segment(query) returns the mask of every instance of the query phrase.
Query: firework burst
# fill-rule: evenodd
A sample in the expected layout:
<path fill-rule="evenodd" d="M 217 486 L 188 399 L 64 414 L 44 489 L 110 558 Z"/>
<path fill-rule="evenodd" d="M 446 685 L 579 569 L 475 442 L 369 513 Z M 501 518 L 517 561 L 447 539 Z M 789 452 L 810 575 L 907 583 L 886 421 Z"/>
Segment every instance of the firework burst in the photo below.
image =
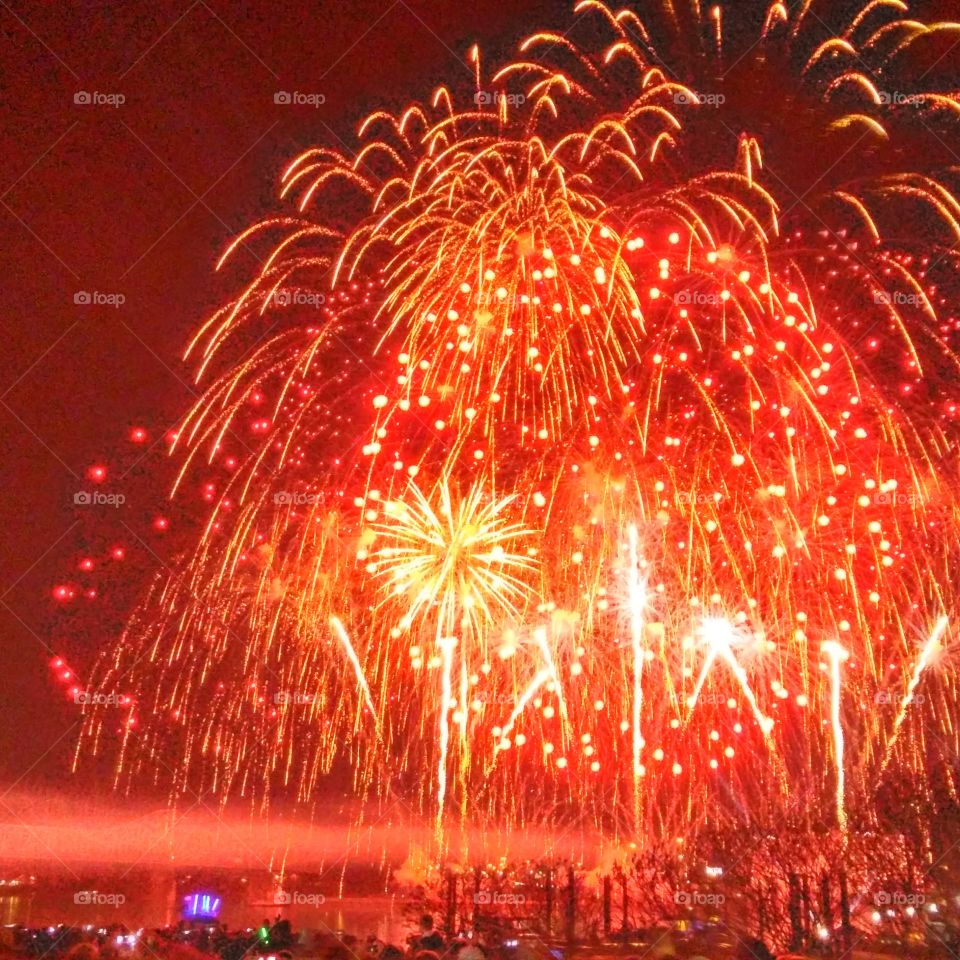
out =
<path fill-rule="evenodd" d="M 439 484 L 439 501 L 435 508 L 414 483 L 410 485 L 407 499 L 386 503 L 383 520 L 371 528 L 381 543 L 367 567 L 370 573 L 385 580 L 386 598 L 380 609 L 399 607 L 399 629 L 410 634 L 418 620 L 427 617 L 435 623 L 435 643 L 442 664 L 437 782 L 437 832 L 442 837 L 442 815 L 447 788 L 447 766 L 450 744 L 449 710 L 459 707 L 453 718 L 459 727 L 464 771 L 469 773 L 468 700 L 471 674 L 486 661 L 489 630 L 502 630 L 504 623 L 522 621 L 522 601 L 529 601 L 533 592 L 521 577 L 535 566 L 525 553 L 510 552 L 530 532 L 520 524 L 503 521 L 502 514 L 513 498 L 489 501 L 483 489 L 478 486 L 463 497 L 455 497 L 446 482 Z M 460 704 L 453 694 L 456 651 L 470 644 L 478 649 L 472 657 L 464 651 L 460 655 Z"/>
<path fill-rule="evenodd" d="M 366 118 L 355 155 L 323 147 L 304 152 L 282 172 L 281 193 L 291 212 L 249 228 L 231 245 L 267 245 L 263 269 L 197 333 L 188 351 L 205 391 L 177 432 L 181 487 L 197 472 L 233 465 L 199 542 L 156 584 L 97 668 L 100 685 L 128 684 L 142 725 L 122 733 L 117 775 L 133 778 L 163 755 L 179 791 L 191 783 L 265 799 L 282 784 L 305 800 L 338 764 L 348 764 L 360 796 L 400 789 L 441 824 L 455 794 L 462 816 L 505 823 L 589 819 L 640 837 L 790 820 L 810 830 L 884 824 L 883 788 L 894 770 L 924 796 L 957 796 L 951 764 L 939 762 L 958 748 L 950 658 L 933 669 L 927 637 L 949 646 L 958 553 L 955 315 L 960 217 L 955 170 L 915 145 L 956 132 L 960 104 L 910 65 L 960 27 L 903 19 L 903 4 L 871 2 L 839 22 L 810 3 L 727 9 L 665 4 L 645 18 L 588 0 L 576 8 L 597 41 L 585 49 L 558 35 L 538 33 L 488 82 L 474 48 L 475 90 L 438 90 L 429 103 Z M 80 753 L 114 739 L 106 712 L 89 714 Z"/>

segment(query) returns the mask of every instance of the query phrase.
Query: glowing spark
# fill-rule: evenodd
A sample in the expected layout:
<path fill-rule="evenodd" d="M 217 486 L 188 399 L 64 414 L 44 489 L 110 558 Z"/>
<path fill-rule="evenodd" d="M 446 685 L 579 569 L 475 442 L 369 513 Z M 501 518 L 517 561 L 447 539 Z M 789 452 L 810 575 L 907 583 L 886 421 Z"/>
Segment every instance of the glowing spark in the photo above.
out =
<path fill-rule="evenodd" d="M 505 520 L 502 515 L 516 497 L 494 498 L 483 485 L 477 485 L 463 498 L 458 500 L 447 482 L 439 484 L 437 508 L 412 481 L 408 486 L 409 499 L 387 503 L 384 520 L 373 525 L 373 530 L 388 543 L 374 554 L 375 575 L 386 579 L 388 599 L 404 594 L 410 598 L 405 620 L 408 624 L 436 608 L 437 636 L 450 636 L 461 625 L 484 643 L 485 628 L 494 623 L 498 615 L 521 616 L 517 604 L 526 600 L 532 591 L 522 576 L 536 567 L 527 554 L 511 549 L 531 533 L 525 525 Z"/>

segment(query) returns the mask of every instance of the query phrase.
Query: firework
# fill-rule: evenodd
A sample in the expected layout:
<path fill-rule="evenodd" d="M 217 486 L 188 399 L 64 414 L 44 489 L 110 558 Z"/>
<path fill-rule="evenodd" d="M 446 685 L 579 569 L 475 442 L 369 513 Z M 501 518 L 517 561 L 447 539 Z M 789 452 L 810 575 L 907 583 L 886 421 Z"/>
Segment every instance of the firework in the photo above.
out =
<path fill-rule="evenodd" d="M 374 528 L 385 544 L 374 553 L 368 572 L 385 578 L 388 605 L 400 604 L 399 629 L 408 633 L 425 614 L 435 625 L 435 642 L 442 663 L 437 784 L 437 832 L 442 837 L 442 816 L 447 788 L 447 765 L 450 742 L 449 712 L 455 705 L 466 771 L 470 765 L 467 703 L 470 674 L 486 660 L 484 654 L 490 628 L 502 627 L 505 618 L 517 619 L 522 615 L 516 604 L 531 592 L 521 578 L 534 564 L 524 553 L 509 552 L 509 548 L 530 532 L 518 524 L 503 521 L 502 515 L 512 498 L 487 502 L 480 485 L 463 498 L 454 498 L 447 483 L 442 483 L 438 508 L 434 508 L 416 485 L 410 484 L 410 499 L 386 503 L 384 521 Z M 460 700 L 454 699 L 452 686 L 456 648 L 471 645 L 478 649 L 476 654 L 460 653 Z"/>
<path fill-rule="evenodd" d="M 885 826 L 878 796 L 895 771 L 923 796 L 957 796 L 951 765 L 930 762 L 929 751 L 958 749 L 951 658 L 932 663 L 918 637 L 949 643 L 958 537 L 955 320 L 960 212 L 952 171 L 927 141 L 956 134 L 960 103 L 911 64 L 958 26 L 906 20 L 901 4 L 871 3 L 847 15 L 779 2 L 761 14 L 666 4 L 646 16 L 588 0 L 578 6 L 595 44 L 582 49 L 560 35 L 537 33 L 489 80 L 474 48 L 475 90 L 442 89 L 396 116 L 378 110 L 363 122 L 355 155 L 320 146 L 293 159 L 280 178 L 288 213 L 252 226 L 232 245 L 264 245 L 264 268 L 199 330 L 187 351 L 204 391 L 175 434 L 179 497 L 199 474 L 218 492 L 202 536 L 155 584 L 96 667 L 100 688 L 127 688 L 139 724 L 120 726 L 117 777 L 128 782 L 146 770 L 171 770 L 174 792 L 205 787 L 266 802 L 280 787 L 307 801 L 331 774 L 349 775 L 360 798 L 400 791 L 442 826 L 454 808 L 465 822 L 569 824 L 583 819 L 643 839 L 782 822 L 811 829 Z M 78 756 L 117 740 L 108 711 L 90 711 Z"/>
<path fill-rule="evenodd" d="M 836 811 L 837 823 L 842 832 L 846 832 L 847 826 L 844 759 L 845 739 L 841 713 L 841 693 L 842 689 L 841 664 L 848 659 L 850 653 L 834 641 L 827 641 L 821 646 L 828 659 L 830 678 L 830 712 L 835 766 L 836 770 Z"/>
<path fill-rule="evenodd" d="M 892 731 L 887 741 L 886 750 L 879 774 L 882 778 L 892 754 L 901 728 L 907 716 L 909 709 L 915 698 L 917 690 L 924 672 L 941 649 L 940 642 L 947 628 L 949 622 L 947 617 L 943 616 L 939 618 L 929 638 L 922 648 L 894 723 Z"/>
<path fill-rule="evenodd" d="M 628 599 L 630 618 L 633 662 L 632 717 L 634 796 L 634 810 L 635 820 L 639 820 L 639 812 L 641 781 L 645 771 L 640 759 L 643 746 L 642 727 L 642 711 L 643 699 L 642 674 L 646 651 L 643 641 L 644 612 L 647 601 L 646 587 L 639 572 L 638 535 L 636 525 L 632 524 L 627 527 L 629 549 L 628 566 Z"/>

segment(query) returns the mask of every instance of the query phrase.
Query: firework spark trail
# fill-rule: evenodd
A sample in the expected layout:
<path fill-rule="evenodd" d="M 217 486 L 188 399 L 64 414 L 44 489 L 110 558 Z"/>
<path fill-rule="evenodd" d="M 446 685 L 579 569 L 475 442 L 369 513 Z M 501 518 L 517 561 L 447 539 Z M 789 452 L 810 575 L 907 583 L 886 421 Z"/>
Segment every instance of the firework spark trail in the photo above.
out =
<path fill-rule="evenodd" d="M 453 655 L 457 642 L 456 637 L 443 637 L 438 640 L 442 658 L 440 703 L 439 708 L 439 745 L 437 767 L 435 834 L 438 845 L 442 847 L 444 835 L 444 816 L 447 787 L 447 769 L 450 744 L 450 714 L 452 698 L 452 685 Z"/>
<path fill-rule="evenodd" d="M 506 749 L 506 744 L 516 722 L 539 689 L 553 678 L 554 674 L 551 668 L 547 667 L 541 669 L 520 695 L 507 721 L 504 725 L 499 738 L 494 747 L 494 756 L 502 750 Z"/>
<path fill-rule="evenodd" d="M 627 574 L 628 580 L 628 601 L 630 620 L 632 656 L 632 752 L 634 788 L 634 822 L 638 829 L 640 818 L 641 784 L 644 773 L 641 757 L 643 742 L 642 732 L 643 672 L 646 651 L 643 641 L 644 617 L 647 600 L 646 585 L 640 574 L 639 537 L 636 525 L 631 523 L 627 528 L 629 549 Z"/>
<path fill-rule="evenodd" d="M 709 653 L 704 663 L 695 693 L 688 702 L 691 708 L 696 705 L 697 698 L 711 666 L 718 657 L 729 666 L 748 702 L 760 729 L 768 741 L 773 725 L 773 720 L 762 712 L 746 672 L 733 653 L 731 646 L 735 631 L 733 626 L 729 621 L 722 618 L 708 618 L 701 623 L 700 630 Z"/>
<path fill-rule="evenodd" d="M 844 755 L 845 743 L 841 712 L 841 699 L 842 687 L 841 664 L 849 658 L 849 652 L 834 640 L 823 642 L 820 649 L 827 655 L 830 678 L 830 714 L 836 775 L 835 804 L 837 824 L 842 834 L 846 835 L 847 825 Z"/>
<path fill-rule="evenodd" d="M 778 745 L 773 735 L 774 719 L 763 713 L 746 671 L 734 653 L 732 647 L 732 640 L 735 632 L 732 624 L 721 618 L 710 618 L 700 625 L 711 653 L 705 665 L 713 663 L 714 657 L 720 657 L 728 666 L 750 707 L 762 735 L 766 749 L 773 762 L 781 792 L 785 797 L 789 792 L 789 776 L 785 762 L 778 749 Z"/>
<path fill-rule="evenodd" d="M 534 628 L 533 635 L 536 643 L 545 660 L 554 685 L 563 724 L 564 736 L 569 734 L 569 718 L 566 700 L 563 691 L 563 683 L 547 639 L 548 630 L 543 627 Z"/>
<path fill-rule="evenodd" d="M 459 729 L 460 765 L 461 821 L 465 825 L 468 809 L 469 785 L 469 775 L 472 764 L 472 757 L 471 740 L 468 729 L 469 713 L 468 707 L 469 691 L 469 681 L 466 661 L 461 658 L 460 667 L 460 678 L 458 712 L 455 716 L 457 720 Z"/>
<path fill-rule="evenodd" d="M 365 701 L 371 716 L 379 731 L 379 718 L 371 694 L 368 682 L 359 659 L 342 622 L 336 615 L 330 615 L 330 624 L 338 638 L 354 670 L 358 686 L 362 692 Z"/>
<path fill-rule="evenodd" d="M 909 682 L 906 694 L 903 699 L 888 740 L 885 752 L 878 775 L 878 779 L 882 778 L 890 761 L 899 736 L 900 730 L 912 703 L 924 671 L 941 648 L 940 641 L 947 628 L 949 620 L 947 616 L 943 614 L 937 621 L 931 634 L 922 649 Z"/>

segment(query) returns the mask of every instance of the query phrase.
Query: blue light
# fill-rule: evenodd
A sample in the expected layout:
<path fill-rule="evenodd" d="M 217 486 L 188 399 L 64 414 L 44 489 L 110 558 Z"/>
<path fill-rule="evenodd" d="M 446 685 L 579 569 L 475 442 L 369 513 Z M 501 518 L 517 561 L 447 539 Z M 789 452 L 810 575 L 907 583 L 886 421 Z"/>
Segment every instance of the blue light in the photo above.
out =
<path fill-rule="evenodd" d="M 218 917 L 222 902 L 221 897 L 208 893 L 194 893 L 184 897 L 184 917 L 192 919 L 214 919 Z"/>

